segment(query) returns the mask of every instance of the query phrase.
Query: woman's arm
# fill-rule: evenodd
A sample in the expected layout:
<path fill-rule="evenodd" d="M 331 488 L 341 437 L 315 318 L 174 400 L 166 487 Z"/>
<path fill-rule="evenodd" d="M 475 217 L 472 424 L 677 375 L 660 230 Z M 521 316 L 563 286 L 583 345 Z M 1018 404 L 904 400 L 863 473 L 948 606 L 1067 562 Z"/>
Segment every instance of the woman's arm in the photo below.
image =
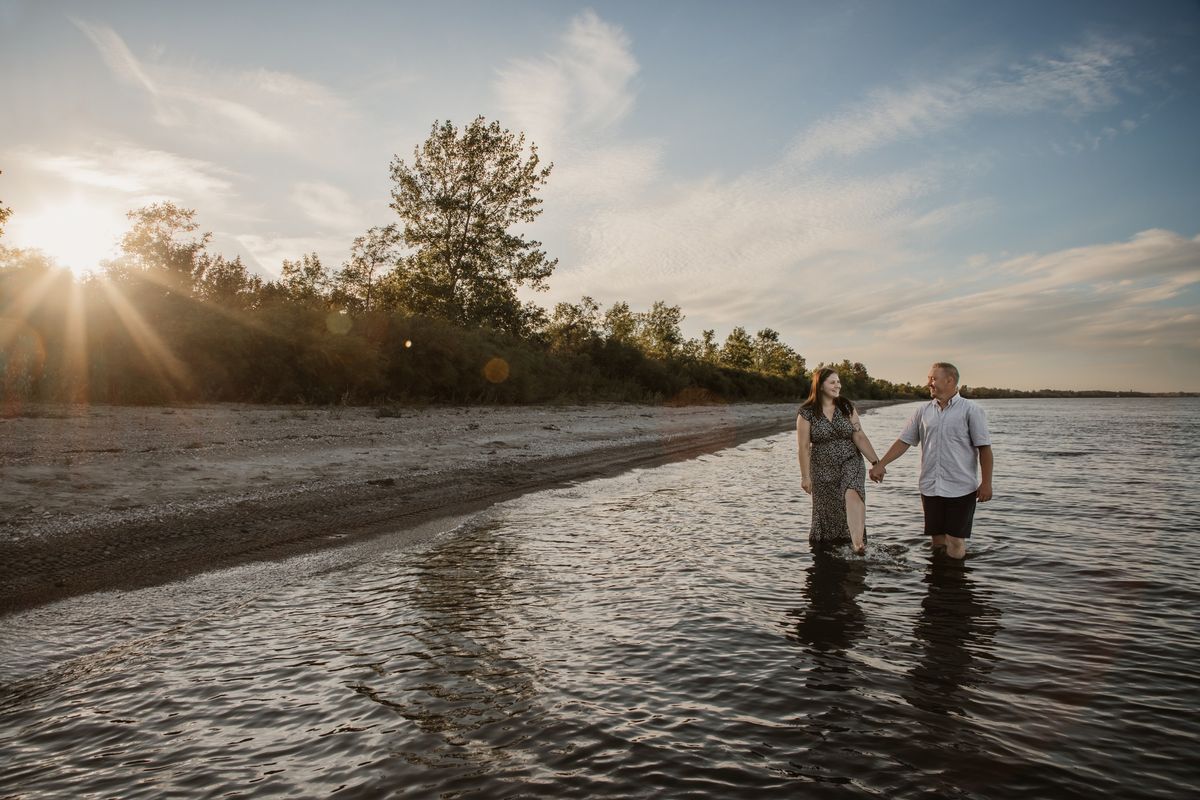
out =
<path fill-rule="evenodd" d="M 873 466 L 878 463 L 879 459 L 867 435 L 862 427 L 858 412 L 854 411 L 851 416 L 851 423 L 854 429 L 852 440 L 859 451 Z"/>
<path fill-rule="evenodd" d="M 801 415 L 797 415 L 797 430 L 798 454 L 802 477 L 801 485 L 805 492 L 811 494 L 812 483 L 811 478 L 811 432 L 810 423 Z"/>

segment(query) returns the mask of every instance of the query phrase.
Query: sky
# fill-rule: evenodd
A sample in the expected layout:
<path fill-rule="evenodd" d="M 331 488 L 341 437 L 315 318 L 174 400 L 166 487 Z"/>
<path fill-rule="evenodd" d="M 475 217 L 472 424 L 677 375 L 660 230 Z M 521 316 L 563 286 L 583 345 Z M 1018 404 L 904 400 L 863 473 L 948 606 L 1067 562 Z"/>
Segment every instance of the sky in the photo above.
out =
<path fill-rule="evenodd" d="M 191 209 L 217 252 L 274 278 L 282 261 L 315 251 L 333 269 L 345 262 L 354 237 L 392 221 L 390 163 L 410 156 L 438 120 L 464 125 L 479 114 L 525 136 L 555 168 L 542 192 L 544 214 L 524 232 L 559 260 L 547 292 L 523 295 L 546 307 L 585 296 L 643 310 L 659 299 L 683 309 L 685 336 L 773 328 L 812 365 L 860 360 L 876 378 L 922 383 L 932 360 L 957 363 L 966 386 L 1200 392 L 1200 2 L 1153 2 L 702 2 L 528 2 L 72 2 L 0 0 L 0 202 L 14 211 L 0 245 L 38 248 L 80 273 L 113 256 L 130 210 L 165 199 Z"/>

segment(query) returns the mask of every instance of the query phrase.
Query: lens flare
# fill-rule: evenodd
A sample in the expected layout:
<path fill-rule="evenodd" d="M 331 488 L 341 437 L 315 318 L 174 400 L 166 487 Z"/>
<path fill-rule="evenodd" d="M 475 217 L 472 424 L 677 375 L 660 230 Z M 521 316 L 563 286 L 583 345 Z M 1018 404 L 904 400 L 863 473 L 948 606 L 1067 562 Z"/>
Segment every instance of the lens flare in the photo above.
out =
<path fill-rule="evenodd" d="M 332 333 L 336 335 L 344 335 L 348 333 L 352 326 L 352 321 L 349 316 L 343 311 L 334 311 L 327 315 L 326 320 L 327 329 Z"/>
<path fill-rule="evenodd" d="M 494 357 L 486 363 L 483 369 L 483 376 L 490 382 L 494 384 L 498 384 L 503 382 L 508 379 L 510 370 L 509 365 L 504 359 L 498 357 Z"/>

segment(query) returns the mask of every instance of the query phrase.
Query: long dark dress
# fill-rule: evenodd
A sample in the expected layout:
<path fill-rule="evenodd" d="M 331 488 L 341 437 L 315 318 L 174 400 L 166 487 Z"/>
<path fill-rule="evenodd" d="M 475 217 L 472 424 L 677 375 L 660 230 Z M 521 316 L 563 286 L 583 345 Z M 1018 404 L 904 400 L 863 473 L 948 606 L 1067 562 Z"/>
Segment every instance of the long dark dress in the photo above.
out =
<path fill-rule="evenodd" d="M 809 422 L 812 442 L 810 474 L 812 482 L 812 521 L 809 539 L 813 547 L 823 547 L 851 542 L 846 516 L 845 494 L 848 489 L 855 489 L 865 502 L 865 469 L 863 457 L 851 439 L 855 433 L 851 420 L 836 406 L 832 422 L 819 411 L 801 407 L 800 415 Z"/>

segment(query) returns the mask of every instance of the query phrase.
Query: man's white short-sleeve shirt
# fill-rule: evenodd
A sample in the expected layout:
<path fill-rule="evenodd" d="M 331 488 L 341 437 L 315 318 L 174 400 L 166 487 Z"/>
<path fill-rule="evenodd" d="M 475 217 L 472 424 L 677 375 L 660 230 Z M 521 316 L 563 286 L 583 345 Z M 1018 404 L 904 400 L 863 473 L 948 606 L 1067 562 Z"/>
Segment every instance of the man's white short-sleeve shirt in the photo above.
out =
<path fill-rule="evenodd" d="M 975 492 L 979 485 L 977 473 L 977 448 L 991 444 L 985 412 L 978 404 L 955 393 L 944 410 L 934 398 L 921 406 L 909 421 L 899 438 L 910 446 L 921 445 L 921 468 L 919 486 L 921 494 L 929 496 L 959 497 Z"/>

